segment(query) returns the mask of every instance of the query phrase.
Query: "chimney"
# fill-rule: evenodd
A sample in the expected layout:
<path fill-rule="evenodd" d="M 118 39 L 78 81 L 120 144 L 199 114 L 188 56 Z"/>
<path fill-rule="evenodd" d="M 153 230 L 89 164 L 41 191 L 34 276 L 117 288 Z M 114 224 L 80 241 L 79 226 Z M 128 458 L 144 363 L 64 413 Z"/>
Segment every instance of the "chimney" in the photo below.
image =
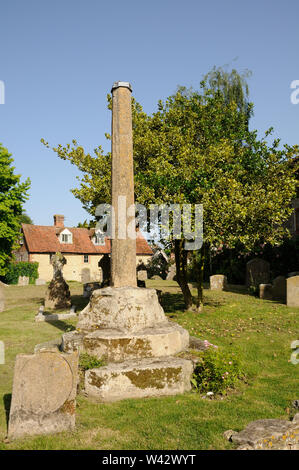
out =
<path fill-rule="evenodd" d="M 64 215 L 61 215 L 57 214 L 53 216 L 54 218 L 54 226 L 57 227 L 64 227 Z"/>

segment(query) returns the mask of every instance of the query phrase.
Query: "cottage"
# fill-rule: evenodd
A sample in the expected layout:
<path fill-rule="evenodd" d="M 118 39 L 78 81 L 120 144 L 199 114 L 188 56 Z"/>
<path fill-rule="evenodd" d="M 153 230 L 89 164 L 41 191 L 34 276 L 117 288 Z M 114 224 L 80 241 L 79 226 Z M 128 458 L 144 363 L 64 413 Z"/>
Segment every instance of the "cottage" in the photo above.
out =
<path fill-rule="evenodd" d="M 64 226 L 64 216 L 56 214 L 54 217 L 54 226 L 43 226 L 26 224 L 22 224 L 22 238 L 21 246 L 15 255 L 17 261 L 39 262 L 39 277 L 48 281 L 52 280 L 53 273 L 53 269 L 50 261 L 52 256 L 57 252 L 61 252 L 65 257 L 67 262 L 64 267 L 63 274 L 66 280 L 73 280 L 85 283 L 92 281 L 102 281 L 101 259 L 110 255 L 111 247 L 110 240 L 106 238 L 103 242 L 96 229 L 78 228 L 70 228 Z M 147 242 L 138 230 L 136 242 L 136 266 L 142 263 L 146 265 L 152 257 L 153 253 Z"/>

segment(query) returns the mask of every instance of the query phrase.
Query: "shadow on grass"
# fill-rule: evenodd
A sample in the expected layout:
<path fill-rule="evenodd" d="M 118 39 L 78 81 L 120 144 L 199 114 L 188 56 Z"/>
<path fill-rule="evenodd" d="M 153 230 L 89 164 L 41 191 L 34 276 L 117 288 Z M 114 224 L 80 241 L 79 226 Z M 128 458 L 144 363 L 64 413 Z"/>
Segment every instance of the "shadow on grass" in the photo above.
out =
<path fill-rule="evenodd" d="M 70 323 L 65 323 L 64 321 L 58 320 L 54 320 L 56 321 L 52 321 L 46 322 L 49 324 L 57 328 L 62 331 L 66 332 L 75 330 L 76 328 L 75 326 L 68 324 Z"/>
<path fill-rule="evenodd" d="M 180 311 L 182 312 L 186 311 L 183 296 L 181 292 L 175 293 L 164 292 L 161 296 L 161 304 L 166 314 L 167 313 Z M 225 304 L 225 303 L 215 299 L 210 299 L 204 296 L 204 306 L 215 307 L 219 307 Z M 193 302 L 196 303 L 196 300 L 193 295 Z"/>
<path fill-rule="evenodd" d="M 11 404 L 12 396 L 12 394 L 4 394 L 3 398 L 4 410 L 5 408 L 6 422 L 7 427 L 8 429 L 9 416 Z"/>
<path fill-rule="evenodd" d="M 76 311 L 80 311 L 84 309 L 88 303 L 89 299 L 82 296 L 84 295 L 72 295 L 71 298 L 71 304 L 75 306 L 76 306 Z"/>

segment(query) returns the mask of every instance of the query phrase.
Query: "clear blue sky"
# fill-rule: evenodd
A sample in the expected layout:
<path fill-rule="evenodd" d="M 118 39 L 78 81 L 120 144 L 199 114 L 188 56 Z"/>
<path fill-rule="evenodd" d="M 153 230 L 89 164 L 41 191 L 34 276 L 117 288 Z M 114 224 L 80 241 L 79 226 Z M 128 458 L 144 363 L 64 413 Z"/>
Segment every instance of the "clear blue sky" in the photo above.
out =
<path fill-rule="evenodd" d="M 272 125 L 283 142 L 294 144 L 299 142 L 299 105 L 290 104 L 291 82 L 299 78 L 299 0 L 251 0 L 215 0 L 211 2 L 196 0 L 128 0 L 124 1 L 90 0 L 2 0 L 0 6 L 0 78 L 5 84 L 5 104 L 0 106 L 0 141 L 12 153 L 15 160 L 16 172 L 31 178 L 30 199 L 24 207 L 36 224 L 52 225 L 55 212 L 66 215 L 66 225 L 72 226 L 89 217 L 69 190 L 78 184 L 76 180 L 77 171 L 74 167 L 58 158 L 54 152 L 45 148 L 39 141 L 43 137 L 53 145 L 69 143 L 73 137 L 90 152 L 99 144 L 109 150 L 103 133 L 110 132 L 110 113 L 106 107 L 106 96 L 115 80 L 130 81 L 133 87 L 133 94 L 149 114 L 155 111 L 157 102 L 173 93 L 178 85 L 198 87 L 202 76 L 214 66 L 229 64 L 241 71 L 247 68 L 254 72 L 250 80 L 250 97 L 255 105 L 255 114 L 250 126 L 261 133 Z"/>

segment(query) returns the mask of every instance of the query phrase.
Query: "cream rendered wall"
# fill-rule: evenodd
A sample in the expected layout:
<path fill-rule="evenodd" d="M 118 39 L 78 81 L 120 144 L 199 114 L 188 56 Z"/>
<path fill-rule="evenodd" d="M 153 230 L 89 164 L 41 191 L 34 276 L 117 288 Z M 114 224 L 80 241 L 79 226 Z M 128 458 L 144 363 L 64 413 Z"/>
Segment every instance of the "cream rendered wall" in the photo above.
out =
<path fill-rule="evenodd" d="M 67 280 L 74 280 L 79 282 L 100 281 L 102 280 L 102 273 L 100 268 L 98 267 L 98 263 L 101 259 L 103 255 L 88 255 L 88 263 L 84 263 L 84 255 L 80 254 L 69 254 L 63 253 L 67 261 L 66 265 L 64 265 L 63 272 L 64 278 Z M 39 267 L 38 270 L 40 278 L 45 279 L 46 282 L 51 281 L 53 274 L 53 268 L 50 262 L 50 254 L 30 254 L 30 261 L 39 263 Z M 148 255 L 142 256 L 137 254 L 136 259 L 136 267 L 141 263 L 147 264 L 152 257 Z"/>

